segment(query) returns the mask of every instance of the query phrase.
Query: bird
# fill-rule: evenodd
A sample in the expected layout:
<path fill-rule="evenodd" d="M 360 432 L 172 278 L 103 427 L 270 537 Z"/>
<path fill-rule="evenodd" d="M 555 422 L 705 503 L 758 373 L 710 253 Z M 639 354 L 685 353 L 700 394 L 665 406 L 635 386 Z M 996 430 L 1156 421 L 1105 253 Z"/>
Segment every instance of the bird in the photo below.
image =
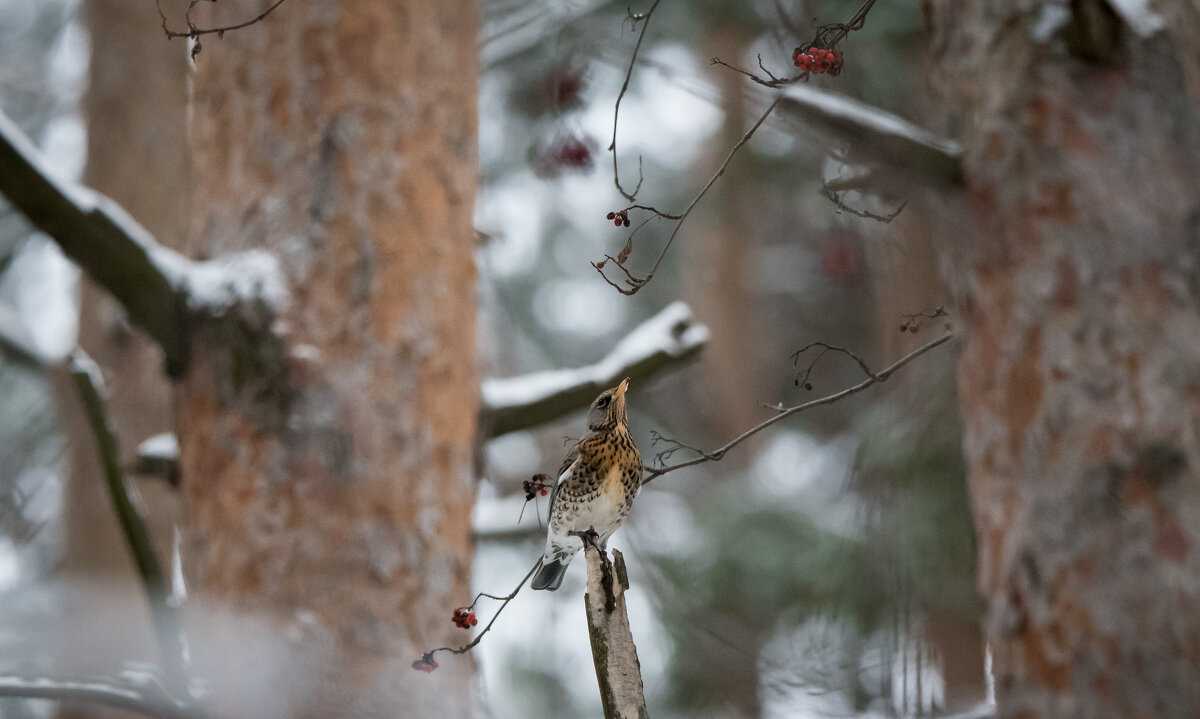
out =
<path fill-rule="evenodd" d="M 630 382 L 627 377 L 618 386 L 602 392 L 591 405 L 587 417 L 589 431 L 568 453 L 559 471 L 559 476 L 551 497 L 546 545 L 541 568 L 531 582 L 531 589 L 555 591 L 560 586 L 570 561 L 583 545 L 582 539 L 571 532 L 595 531 L 597 546 L 604 548 L 608 539 L 620 526 L 629 514 L 642 482 L 642 464 L 639 451 L 629 431 L 626 407 L 626 392 Z"/>

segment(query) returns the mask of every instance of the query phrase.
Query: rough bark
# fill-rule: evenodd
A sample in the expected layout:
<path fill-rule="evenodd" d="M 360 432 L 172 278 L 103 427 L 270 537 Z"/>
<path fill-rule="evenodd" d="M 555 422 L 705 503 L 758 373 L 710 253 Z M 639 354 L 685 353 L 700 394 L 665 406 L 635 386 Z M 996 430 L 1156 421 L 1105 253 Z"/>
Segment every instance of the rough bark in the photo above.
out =
<path fill-rule="evenodd" d="M 648 716 L 644 695 L 640 665 L 630 626 L 624 594 L 629 585 L 622 554 L 614 549 L 611 563 L 593 544 L 585 544 L 584 550 L 587 566 L 587 592 L 584 597 L 592 652 L 605 719 L 644 719 Z"/>
<path fill-rule="evenodd" d="M 88 158 L 83 183 L 113 198 L 162 242 L 177 244 L 186 229 L 189 167 L 186 140 L 187 73 L 185 48 L 164 42 L 154 5 L 140 0 L 89 0 L 83 8 L 91 37 L 90 80 L 83 107 L 88 123 Z M 153 651 L 143 593 L 105 485 L 87 423 L 69 423 L 73 462 L 64 496 L 64 545 L 60 570 L 73 587 L 65 594 L 56 669 L 68 676 L 115 675 L 125 660 L 152 661 L 159 659 Z M 169 395 L 161 348 L 133 328 L 123 308 L 88 278 L 83 279 L 79 343 L 105 371 L 108 415 L 119 433 L 122 465 L 132 461 L 138 441 L 170 429 Z M 159 555 L 169 559 L 178 501 L 164 482 L 141 486 Z M 60 402 L 72 405 L 79 401 L 71 382 L 56 382 Z M 113 617 L 118 605 L 125 620 L 96 622 L 96 616 Z M 62 715 L 95 715 L 95 707 L 80 708 Z"/>
<path fill-rule="evenodd" d="M 963 135 L 966 208 L 951 245 L 962 296 L 962 351 L 958 373 L 973 505 L 979 539 L 979 581 L 988 603 L 998 714 L 1003 717 L 1195 717 L 1200 708 L 1200 449 L 1200 136 L 1200 10 L 1186 3 L 1121 3 L 1125 17 L 1100 2 L 1009 2 L 932 0 L 926 4 L 935 59 L 934 78 Z M 1149 6 L 1163 13 L 1160 29 L 1154 29 Z"/>
<path fill-rule="evenodd" d="M 476 306 L 472 219 L 476 164 L 477 18 L 473 1 L 325 0 L 284 5 L 264 22 L 205 42 L 196 67 L 192 142 L 197 187 L 193 253 L 205 256 L 259 247 L 279 257 L 291 287 L 290 301 L 279 317 L 247 307 L 196 327 L 188 370 L 177 385 L 185 575 L 196 603 L 234 612 L 258 627 L 200 648 L 201 668 L 217 680 L 219 711 L 245 714 L 252 709 L 284 716 L 464 716 L 473 702 L 471 661 L 459 658 L 427 676 L 409 668 L 427 647 L 456 643 L 448 611 L 467 597 L 471 556 L 472 456 L 478 405 L 474 336 Z M 226 24 L 254 16 L 265 3 L 243 0 L 214 5 L 205 23 Z"/>

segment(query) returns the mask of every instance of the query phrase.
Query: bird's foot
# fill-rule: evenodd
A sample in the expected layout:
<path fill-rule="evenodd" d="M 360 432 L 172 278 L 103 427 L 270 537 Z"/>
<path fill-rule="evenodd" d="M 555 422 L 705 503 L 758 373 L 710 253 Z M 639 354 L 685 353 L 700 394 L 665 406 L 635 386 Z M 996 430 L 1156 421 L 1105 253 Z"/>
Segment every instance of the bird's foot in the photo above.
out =
<path fill-rule="evenodd" d="M 613 587 L 613 568 L 605 547 L 600 543 L 598 534 L 593 527 L 585 531 L 570 531 L 568 535 L 579 537 L 584 545 L 586 554 L 586 549 L 588 545 L 596 549 L 600 563 L 601 575 L 601 582 L 606 596 L 605 606 L 607 611 L 611 613 L 615 607 L 615 597 Z"/>
<path fill-rule="evenodd" d="M 606 549 L 606 542 L 601 543 L 599 536 L 594 527 L 587 530 L 580 531 L 576 530 L 568 533 L 571 536 L 576 536 L 580 538 L 585 548 L 590 545 L 596 550 L 599 556 L 602 566 L 606 573 L 611 570 L 611 564 Z"/>

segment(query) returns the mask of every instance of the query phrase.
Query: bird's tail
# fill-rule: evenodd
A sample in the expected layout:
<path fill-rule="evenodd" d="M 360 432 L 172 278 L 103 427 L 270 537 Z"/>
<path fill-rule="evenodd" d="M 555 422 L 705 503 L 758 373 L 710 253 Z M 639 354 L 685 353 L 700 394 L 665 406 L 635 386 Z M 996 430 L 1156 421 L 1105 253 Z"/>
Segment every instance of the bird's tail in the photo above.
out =
<path fill-rule="evenodd" d="M 553 591 L 558 589 L 562 582 L 572 555 L 568 555 L 564 557 L 559 556 L 550 561 L 543 560 L 543 565 L 533 579 L 530 586 L 534 590 L 546 590 Z"/>

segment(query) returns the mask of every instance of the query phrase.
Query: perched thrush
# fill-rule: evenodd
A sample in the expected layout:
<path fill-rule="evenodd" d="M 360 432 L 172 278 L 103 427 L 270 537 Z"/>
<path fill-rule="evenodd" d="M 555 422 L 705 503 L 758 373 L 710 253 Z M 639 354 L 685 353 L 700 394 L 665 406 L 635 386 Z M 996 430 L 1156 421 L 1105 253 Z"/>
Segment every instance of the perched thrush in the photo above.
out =
<path fill-rule="evenodd" d="M 551 497 L 547 541 L 541 568 L 531 583 L 532 589 L 556 590 L 560 585 L 570 561 L 583 545 L 582 539 L 570 533 L 595 530 L 601 548 L 627 517 L 641 484 L 642 466 L 639 452 L 628 430 L 625 396 L 629 381 L 625 379 L 617 387 L 603 392 L 592 404 L 588 414 L 589 431 L 568 454 L 560 468 L 558 481 Z"/>

